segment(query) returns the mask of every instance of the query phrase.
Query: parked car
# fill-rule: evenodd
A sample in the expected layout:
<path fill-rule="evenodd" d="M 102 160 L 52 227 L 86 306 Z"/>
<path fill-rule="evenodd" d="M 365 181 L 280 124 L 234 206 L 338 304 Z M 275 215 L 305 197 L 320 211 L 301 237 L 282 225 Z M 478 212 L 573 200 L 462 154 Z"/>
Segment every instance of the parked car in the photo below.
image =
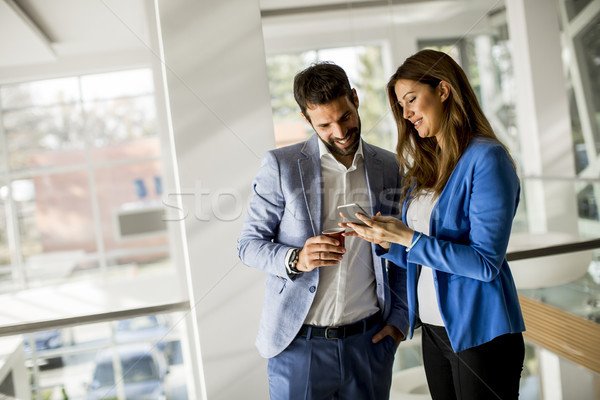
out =
<path fill-rule="evenodd" d="M 166 400 L 166 394 L 164 380 L 169 371 L 162 354 L 153 347 L 147 343 L 136 343 L 117 347 L 118 356 L 120 361 L 122 378 L 117 381 L 123 384 L 125 399 L 148 400 Z M 113 349 L 107 349 L 98 353 L 91 383 L 88 388 L 87 400 L 111 400 L 117 398 L 117 385 L 115 381 L 115 372 L 113 366 Z"/>
<path fill-rule="evenodd" d="M 162 315 L 149 315 L 129 319 L 119 320 L 115 329 L 114 337 L 117 344 L 144 342 L 154 345 L 162 352 L 169 363 L 173 355 L 174 343 L 167 340 L 167 336 L 171 330 L 168 320 Z"/>
<path fill-rule="evenodd" d="M 48 358 L 44 358 L 44 352 L 50 350 L 59 348 L 63 346 L 63 340 L 62 331 L 58 329 L 34 332 L 33 337 L 35 342 L 36 356 L 36 362 L 38 366 L 47 368 L 54 367 L 60 367 L 64 364 L 61 356 L 57 356 Z M 32 353 L 30 345 L 29 333 L 23 336 L 25 356 L 27 360 L 27 366 L 33 366 Z"/>

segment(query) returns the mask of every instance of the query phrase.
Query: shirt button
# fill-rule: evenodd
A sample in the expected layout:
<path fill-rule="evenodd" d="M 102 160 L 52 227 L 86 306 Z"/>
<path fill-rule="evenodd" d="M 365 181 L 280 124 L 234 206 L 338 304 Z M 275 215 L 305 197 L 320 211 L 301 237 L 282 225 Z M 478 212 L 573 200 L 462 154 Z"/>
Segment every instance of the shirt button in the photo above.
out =
<path fill-rule="evenodd" d="M 310 292 L 313 293 L 316 291 L 316 287 L 315 286 L 311 286 L 309 289 Z"/>

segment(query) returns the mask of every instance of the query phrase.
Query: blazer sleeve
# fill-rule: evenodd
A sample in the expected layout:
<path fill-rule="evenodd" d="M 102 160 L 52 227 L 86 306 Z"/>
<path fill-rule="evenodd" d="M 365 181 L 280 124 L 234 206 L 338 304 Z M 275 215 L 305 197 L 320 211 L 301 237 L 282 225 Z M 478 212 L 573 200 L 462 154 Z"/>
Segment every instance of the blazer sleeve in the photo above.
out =
<path fill-rule="evenodd" d="M 397 261 L 402 262 L 403 260 L 387 260 L 388 282 L 390 287 L 391 305 L 391 311 L 386 323 L 393 325 L 402 331 L 406 340 L 409 332 L 409 320 L 407 300 L 407 277 L 406 265 L 402 269 L 395 262 Z M 397 188 L 394 192 L 396 195 L 394 199 L 392 213 L 393 216 L 399 216 L 400 210 L 400 185 L 401 181 L 400 174 L 397 173 Z M 382 248 L 376 245 L 376 254 L 382 257 L 386 258 Z M 396 171 L 398 171 L 397 163 L 396 166 Z"/>
<path fill-rule="evenodd" d="M 388 278 L 390 287 L 391 303 L 391 312 L 386 322 L 393 325 L 402 331 L 406 339 L 408 337 L 409 327 L 409 321 L 407 299 L 407 283 L 406 276 L 407 272 L 405 268 L 400 268 L 388 260 Z"/>
<path fill-rule="evenodd" d="M 475 154 L 471 171 L 464 179 L 470 179 L 470 195 L 467 206 L 469 226 L 468 243 L 459 243 L 423 235 L 406 255 L 407 262 L 429 266 L 440 271 L 488 282 L 494 280 L 504 262 L 513 219 L 517 208 L 520 189 L 519 182 L 514 168 L 505 150 L 500 146 L 480 146 L 481 150 Z M 456 204 L 448 209 L 458 214 L 463 213 L 461 204 Z M 412 241 L 418 236 L 416 232 Z"/>
<path fill-rule="evenodd" d="M 285 258 L 287 251 L 292 247 L 273 242 L 285 208 L 285 199 L 281 188 L 279 162 L 273 152 L 267 152 L 262 160 L 260 168 L 252 184 L 252 197 L 249 203 L 247 214 L 238 241 L 238 254 L 241 261 L 248 266 L 260 269 L 268 273 L 279 276 L 287 277 L 287 271 L 285 267 Z"/>

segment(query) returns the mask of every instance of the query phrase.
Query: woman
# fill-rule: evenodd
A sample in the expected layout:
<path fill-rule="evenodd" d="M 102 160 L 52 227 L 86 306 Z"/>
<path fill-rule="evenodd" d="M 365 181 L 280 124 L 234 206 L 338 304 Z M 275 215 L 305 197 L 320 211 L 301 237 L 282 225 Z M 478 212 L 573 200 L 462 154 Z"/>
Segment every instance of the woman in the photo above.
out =
<path fill-rule="evenodd" d="M 340 225 L 354 229 L 346 236 L 359 236 L 380 246 L 381 256 L 406 269 L 411 338 L 414 328 L 422 326 L 423 360 L 432 399 L 517 399 L 524 356 L 524 345 L 521 331 L 525 330 L 516 289 L 506 258 L 506 250 L 519 198 L 520 186 L 511 157 L 493 132 L 462 69 L 446 54 L 431 50 L 423 50 L 407 59 L 391 78 L 387 86 L 389 100 L 398 128 L 397 156 L 404 176 L 402 189 L 403 201 L 402 220 L 378 215 L 372 218 L 357 215 L 368 226 L 346 223 Z"/>

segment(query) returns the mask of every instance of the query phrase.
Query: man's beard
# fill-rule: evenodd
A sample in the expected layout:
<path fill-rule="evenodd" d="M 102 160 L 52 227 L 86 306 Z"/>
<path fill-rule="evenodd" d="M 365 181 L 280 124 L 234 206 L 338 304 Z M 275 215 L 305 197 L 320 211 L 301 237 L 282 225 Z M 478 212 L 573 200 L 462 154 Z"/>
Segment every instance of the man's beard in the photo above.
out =
<path fill-rule="evenodd" d="M 341 156 L 349 156 L 354 154 L 358 148 L 360 143 L 361 129 L 361 122 L 359 117 L 358 122 L 358 127 L 351 129 L 344 137 L 354 141 L 351 146 L 344 149 L 341 149 L 334 144 L 339 140 L 331 138 L 327 141 L 321 140 L 330 151 Z"/>

